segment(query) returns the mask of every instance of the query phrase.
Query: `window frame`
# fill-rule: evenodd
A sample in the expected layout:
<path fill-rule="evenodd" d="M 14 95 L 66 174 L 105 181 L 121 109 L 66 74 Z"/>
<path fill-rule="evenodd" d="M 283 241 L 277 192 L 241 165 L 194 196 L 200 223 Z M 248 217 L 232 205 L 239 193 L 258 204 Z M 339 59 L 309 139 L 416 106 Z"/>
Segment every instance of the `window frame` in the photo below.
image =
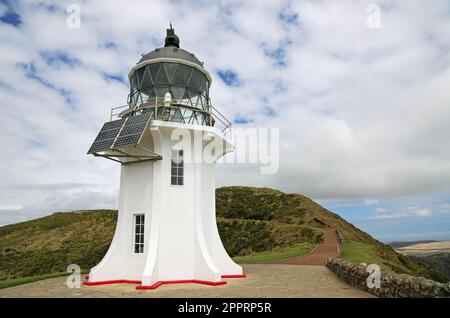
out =
<path fill-rule="evenodd" d="M 177 187 L 186 185 L 184 183 L 184 153 L 183 149 L 172 149 L 171 151 L 170 170 L 170 182 L 171 186 L 175 186 Z"/>
<path fill-rule="evenodd" d="M 133 214 L 133 236 L 132 234 L 133 249 L 132 247 L 133 254 L 140 255 L 144 254 L 145 248 L 145 214 L 143 213 L 136 213 L 138 214 Z M 138 216 L 140 221 L 138 224 Z M 138 229 L 138 225 L 139 227 L 139 231 L 137 231 Z M 139 241 L 138 239 L 139 236 Z"/>

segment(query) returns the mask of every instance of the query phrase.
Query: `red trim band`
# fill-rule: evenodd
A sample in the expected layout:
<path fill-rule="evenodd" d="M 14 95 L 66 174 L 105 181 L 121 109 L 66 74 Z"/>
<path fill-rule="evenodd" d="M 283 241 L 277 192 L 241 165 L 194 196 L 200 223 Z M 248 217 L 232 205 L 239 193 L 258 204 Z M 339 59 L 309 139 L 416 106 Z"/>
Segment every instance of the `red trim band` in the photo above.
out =
<path fill-rule="evenodd" d="M 149 286 L 144 286 L 140 285 L 136 287 L 136 289 L 141 290 L 155 289 L 162 285 L 167 284 L 191 283 L 193 283 L 206 285 L 213 286 L 217 286 L 227 284 L 227 282 L 225 281 L 214 282 L 210 281 L 196 280 L 172 280 L 170 281 L 159 281 Z"/>
<path fill-rule="evenodd" d="M 84 282 L 83 285 L 90 286 L 113 284 L 125 283 L 130 284 L 139 284 L 135 289 L 142 290 L 150 290 L 155 289 L 162 285 L 167 284 L 193 283 L 206 285 L 213 286 L 217 286 L 227 284 L 227 281 L 222 281 L 216 282 L 200 280 L 192 279 L 194 280 L 177 280 L 163 281 L 159 281 L 149 286 L 142 286 L 142 282 L 138 280 L 127 280 L 123 279 L 115 280 L 110 280 L 94 282 L 88 282 L 88 276 L 86 276 L 87 281 Z M 221 278 L 246 278 L 246 274 L 238 275 L 222 275 Z"/>
<path fill-rule="evenodd" d="M 248 277 L 244 274 L 239 274 L 237 275 L 222 275 L 221 278 L 226 278 L 224 279 L 229 278 L 246 278 Z"/>

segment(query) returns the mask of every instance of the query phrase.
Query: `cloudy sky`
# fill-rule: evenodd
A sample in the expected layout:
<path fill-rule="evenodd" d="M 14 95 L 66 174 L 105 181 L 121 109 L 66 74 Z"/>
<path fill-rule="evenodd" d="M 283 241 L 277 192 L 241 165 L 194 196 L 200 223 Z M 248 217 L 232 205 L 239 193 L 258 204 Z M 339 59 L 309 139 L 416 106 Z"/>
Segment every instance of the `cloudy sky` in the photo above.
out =
<path fill-rule="evenodd" d="M 450 239 L 450 4 L 449 0 L 373 1 L 162 1 L 0 1 L 0 225 L 19 222 L 59 211 L 117 207 L 119 168 L 115 163 L 85 155 L 112 106 L 125 105 L 129 87 L 127 74 L 142 54 L 162 45 L 166 27 L 171 20 L 181 40 L 181 47 L 195 53 L 213 76 L 211 95 L 214 104 L 238 127 L 272 127 L 280 130 L 280 168 L 277 174 L 261 175 L 257 165 L 218 165 L 217 185 L 266 186 L 307 195 L 382 240 Z M 80 28 L 68 28 L 69 4 L 77 4 L 81 10 Z"/>

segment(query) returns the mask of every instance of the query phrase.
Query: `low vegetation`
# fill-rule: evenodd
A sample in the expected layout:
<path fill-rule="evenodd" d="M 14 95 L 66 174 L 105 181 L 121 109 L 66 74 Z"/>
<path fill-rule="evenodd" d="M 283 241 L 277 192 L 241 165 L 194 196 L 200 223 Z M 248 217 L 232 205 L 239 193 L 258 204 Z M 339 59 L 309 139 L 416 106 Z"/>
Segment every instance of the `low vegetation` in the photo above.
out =
<path fill-rule="evenodd" d="M 32 276 L 66 271 L 67 265 L 72 264 L 78 264 L 83 269 L 87 269 L 96 265 L 106 252 L 111 241 L 116 222 L 117 213 L 113 211 L 99 211 L 93 212 L 82 211 L 69 213 L 56 213 L 50 216 L 22 223 L 5 226 L 0 228 L 0 280 Z"/>
<path fill-rule="evenodd" d="M 0 228 L 0 280 L 34 276 L 65 271 L 68 264 L 77 264 L 85 270 L 95 266 L 105 254 L 113 237 L 117 216 L 117 211 L 103 210 L 101 211 L 83 211 L 64 213 L 58 213 L 42 218 Z M 272 251 L 276 254 L 284 248 L 295 246 L 299 256 L 303 253 L 303 249 L 296 244 L 307 244 L 304 246 L 315 246 L 323 241 L 321 231 L 304 226 L 287 224 L 276 222 L 241 219 L 229 219 L 218 217 L 218 226 L 223 244 L 231 256 L 243 256 L 258 253 Z M 287 249 L 284 253 L 288 252 L 292 253 L 293 249 Z"/>
<path fill-rule="evenodd" d="M 239 262 L 260 262 L 286 258 L 305 254 L 324 240 L 320 228 L 327 225 L 339 230 L 344 242 L 342 253 L 344 258 L 355 262 L 378 263 L 388 269 L 403 273 L 414 274 L 436 279 L 436 272 L 409 257 L 398 254 L 391 248 L 375 240 L 371 236 L 355 227 L 334 213 L 330 212 L 306 197 L 296 194 L 287 194 L 267 188 L 225 187 L 216 190 L 216 202 L 219 232 L 225 247 L 229 254 Z M 55 213 L 46 217 L 26 222 L 0 227 L 0 280 L 6 280 L 64 272 L 68 264 L 76 263 L 85 271 L 97 264 L 105 254 L 113 237 L 117 216 L 117 211 L 104 210 L 100 211 L 81 211 L 66 213 Z"/>
<path fill-rule="evenodd" d="M 418 257 L 413 257 L 413 259 L 431 269 L 436 269 L 446 277 L 446 279 L 450 281 L 450 253 L 442 253 L 433 255 L 428 256 Z"/>
<path fill-rule="evenodd" d="M 346 260 L 357 263 L 376 263 L 386 270 L 391 270 L 395 272 L 427 277 L 442 282 L 448 281 L 438 270 L 420 263 L 410 257 L 397 253 L 393 248 L 382 243 L 372 237 L 367 233 L 357 228 L 336 214 L 322 207 L 307 197 L 297 194 L 286 194 L 280 191 L 267 188 L 237 187 L 224 187 L 216 190 L 217 214 L 223 217 L 235 217 L 239 214 L 241 219 L 254 220 L 261 220 L 292 225 L 297 225 L 317 229 L 325 224 L 338 230 L 343 240 L 342 257 Z"/>
<path fill-rule="evenodd" d="M 218 220 L 218 226 L 221 238 L 225 248 L 230 255 L 235 256 L 242 256 L 290 247 L 303 243 L 308 243 L 315 246 L 323 241 L 323 234 L 318 230 L 306 226 L 294 224 L 286 224 L 278 222 L 268 221 L 233 219 L 228 219 L 220 217 Z"/>
<path fill-rule="evenodd" d="M 310 243 L 301 243 L 288 247 L 280 248 L 276 248 L 272 250 L 258 253 L 253 253 L 249 255 L 235 257 L 232 259 L 238 263 L 261 263 L 281 260 L 303 255 L 305 255 L 312 251 L 316 246 L 316 244 Z"/>

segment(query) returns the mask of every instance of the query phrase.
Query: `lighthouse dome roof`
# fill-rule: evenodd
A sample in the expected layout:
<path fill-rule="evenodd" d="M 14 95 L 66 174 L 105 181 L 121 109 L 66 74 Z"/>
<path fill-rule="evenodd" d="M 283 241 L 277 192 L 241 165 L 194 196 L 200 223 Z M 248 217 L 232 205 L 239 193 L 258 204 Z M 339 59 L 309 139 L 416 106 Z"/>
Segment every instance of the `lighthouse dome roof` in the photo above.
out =
<path fill-rule="evenodd" d="M 166 47 L 158 48 L 142 56 L 138 64 L 145 61 L 163 58 L 171 58 L 185 60 L 196 64 L 202 67 L 204 66 L 202 64 L 194 54 L 175 46 L 168 46 Z"/>
<path fill-rule="evenodd" d="M 167 31 L 164 47 L 158 48 L 142 56 L 140 60 L 132 69 L 129 74 L 130 85 L 129 104 L 131 108 L 147 107 L 167 102 L 171 104 L 171 114 L 175 117 L 170 121 L 178 121 L 192 124 L 211 125 L 210 118 L 210 110 L 209 89 L 212 79 L 208 72 L 200 61 L 191 53 L 179 47 L 180 40 L 171 26 Z"/>

